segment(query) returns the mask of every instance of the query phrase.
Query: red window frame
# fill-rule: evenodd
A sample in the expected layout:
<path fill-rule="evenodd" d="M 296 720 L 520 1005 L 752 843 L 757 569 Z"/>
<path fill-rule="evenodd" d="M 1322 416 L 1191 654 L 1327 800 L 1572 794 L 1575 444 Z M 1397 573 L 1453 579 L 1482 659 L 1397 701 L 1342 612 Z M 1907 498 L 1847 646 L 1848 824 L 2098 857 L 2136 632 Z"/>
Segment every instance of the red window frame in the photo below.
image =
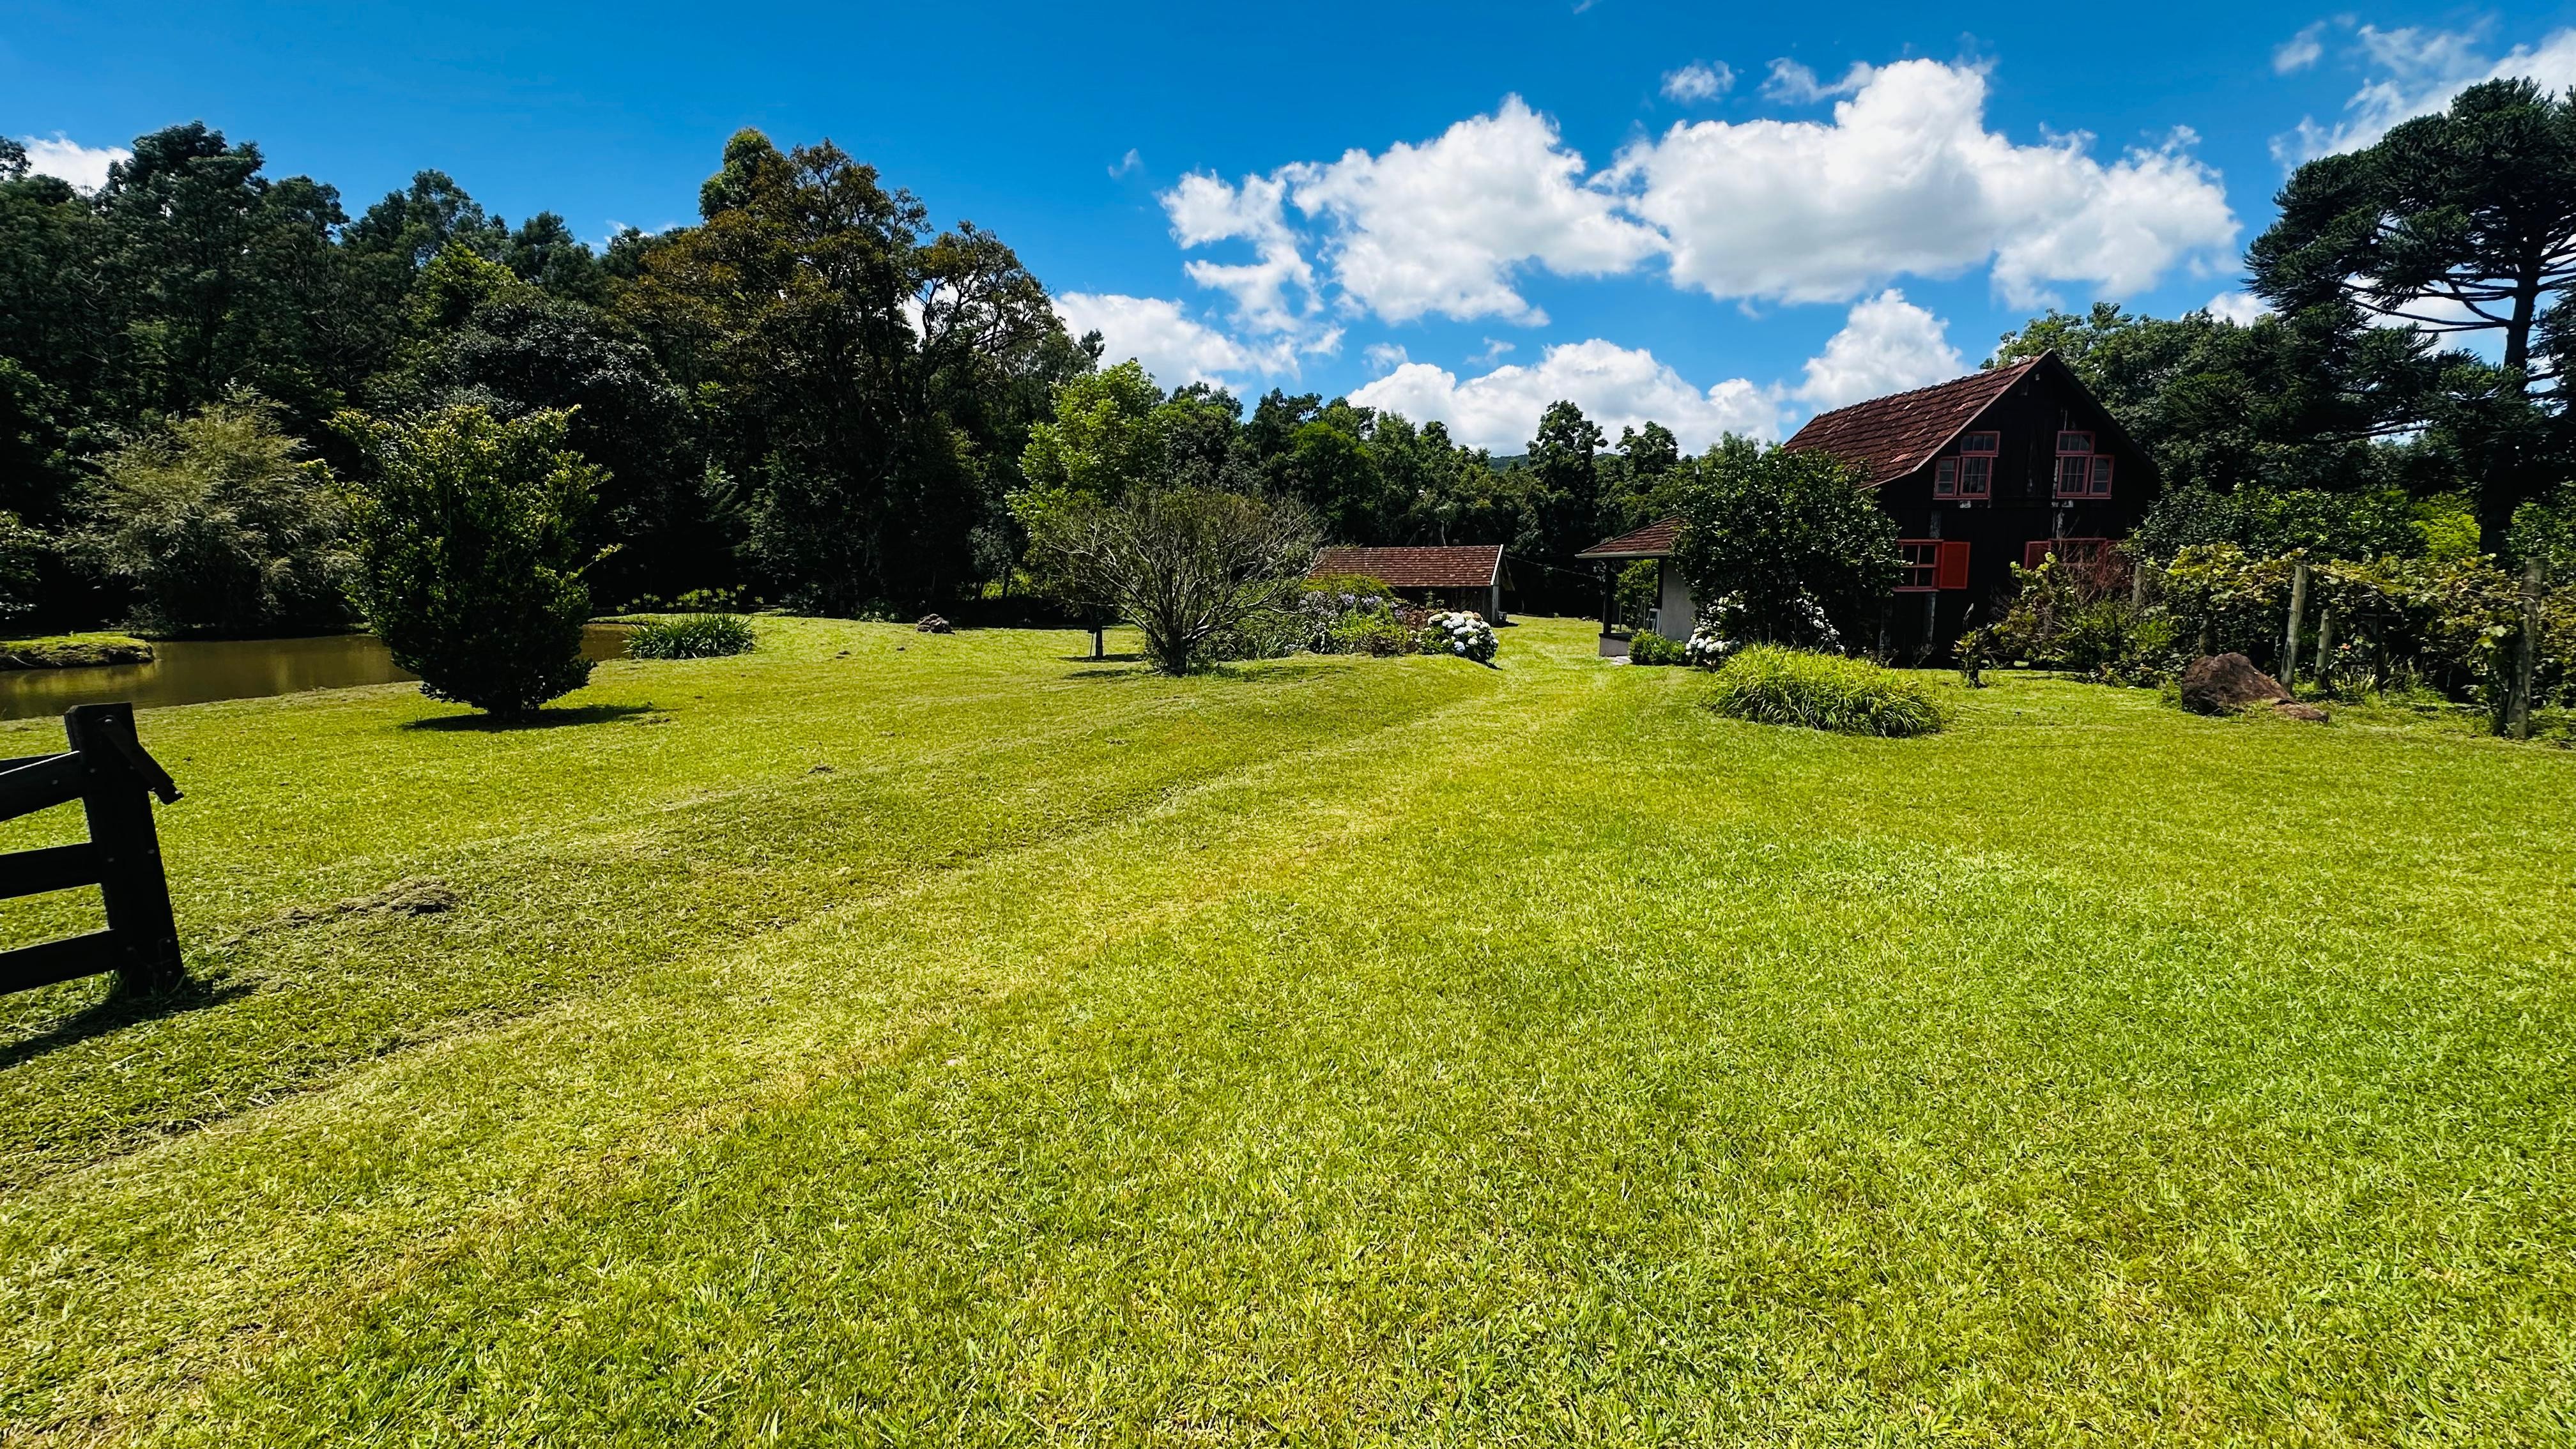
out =
<path fill-rule="evenodd" d="M 1901 593 L 1933 592 L 1939 588 L 1939 555 L 1941 539 L 1900 539 L 1898 545 L 1904 571 L 1895 591 Z"/>
<path fill-rule="evenodd" d="M 1991 499 L 2000 435 L 1990 431 L 1963 435 L 1959 455 L 1936 459 L 1932 490 L 1934 498 L 1972 500 Z"/>
<path fill-rule="evenodd" d="M 2057 435 L 2056 469 L 2053 484 L 2054 497 L 2061 499 L 2107 498 L 2111 496 L 2116 460 L 2112 455 L 2096 451 L 2097 434 L 2082 430 L 2061 430 Z"/>

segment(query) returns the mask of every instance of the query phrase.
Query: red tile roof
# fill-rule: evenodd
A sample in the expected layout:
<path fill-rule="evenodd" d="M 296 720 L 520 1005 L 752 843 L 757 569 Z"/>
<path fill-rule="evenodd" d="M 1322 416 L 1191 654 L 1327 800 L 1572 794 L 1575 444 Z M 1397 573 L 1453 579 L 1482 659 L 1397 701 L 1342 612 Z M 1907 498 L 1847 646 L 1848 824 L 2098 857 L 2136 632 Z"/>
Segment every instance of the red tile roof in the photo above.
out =
<path fill-rule="evenodd" d="M 1677 516 L 1654 522 L 1631 532 L 1599 543 L 1577 554 L 1577 559 L 1621 559 L 1666 557 L 1672 553 L 1676 537 L 1683 520 Z"/>
<path fill-rule="evenodd" d="M 1375 578 L 1394 588 L 1486 588 L 1499 580 L 1502 567 L 1503 545 L 1478 546 L 1330 547 L 1320 550 L 1308 575 L 1355 574 Z"/>
<path fill-rule="evenodd" d="M 2007 390 L 2053 354 L 2046 354 L 2010 367 L 1981 372 L 1930 387 L 1880 397 L 1813 417 L 1784 445 L 1788 449 L 1819 449 L 1866 468 L 1865 486 L 1877 486 L 1916 471 Z"/>

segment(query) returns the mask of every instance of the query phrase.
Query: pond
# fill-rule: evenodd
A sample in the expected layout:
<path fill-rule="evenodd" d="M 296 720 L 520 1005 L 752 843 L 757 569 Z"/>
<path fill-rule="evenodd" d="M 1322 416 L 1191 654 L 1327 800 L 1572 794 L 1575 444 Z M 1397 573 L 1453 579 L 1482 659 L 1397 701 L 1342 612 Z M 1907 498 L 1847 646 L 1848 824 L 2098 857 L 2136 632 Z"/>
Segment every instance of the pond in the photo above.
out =
<path fill-rule="evenodd" d="M 412 680 L 417 677 L 396 668 L 383 642 L 369 635 L 353 634 L 310 638 L 158 642 L 153 662 L 142 664 L 0 672 L 0 719 L 54 716 L 77 704 L 128 701 L 145 708 Z M 583 653 L 593 660 L 620 658 L 625 652 L 625 630 L 593 624 L 583 631 Z"/>

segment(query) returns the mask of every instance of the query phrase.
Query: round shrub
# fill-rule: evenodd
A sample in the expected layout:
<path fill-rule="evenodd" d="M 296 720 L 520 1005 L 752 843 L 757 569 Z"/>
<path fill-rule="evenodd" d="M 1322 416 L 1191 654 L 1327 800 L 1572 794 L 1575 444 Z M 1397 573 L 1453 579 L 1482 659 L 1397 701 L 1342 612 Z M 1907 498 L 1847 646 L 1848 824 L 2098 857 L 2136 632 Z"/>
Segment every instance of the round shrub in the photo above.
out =
<path fill-rule="evenodd" d="M 1687 651 L 1682 643 L 1651 631 L 1640 631 L 1631 638 L 1628 659 L 1632 665 L 1662 666 L 1687 663 Z"/>
<path fill-rule="evenodd" d="M 1466 658 L 1481 664 L 1490 664 L 1498 652 L 1499 641 L 1492 627 L 1479 615 L 1467 612 L 1439 612 L 1431 615 L 1418 636 L 1418 647 L 1422 653 L 1449 655 Z"/>
<path fill-rule="evenodd" d="M 1903 674 L 1860 660 L 1762 645 L 1743 649 L 1715 672 L 1712 705 L 1719 713 L 1743 720 L 1883 737 L 1909 737 L 1938 731 L 1944 722 L 1939 708 L 1919 682 Z"/>
<path fill-rule="evenodd" d="M 650 620 L 635 627 L 627 636 L 627 654 L 629 658 L 663 660 L 722 657 L 750 652 L 756 647 L 756 635 L 748 619 L 735 614 L 704 614 L 677 618 Z"/>

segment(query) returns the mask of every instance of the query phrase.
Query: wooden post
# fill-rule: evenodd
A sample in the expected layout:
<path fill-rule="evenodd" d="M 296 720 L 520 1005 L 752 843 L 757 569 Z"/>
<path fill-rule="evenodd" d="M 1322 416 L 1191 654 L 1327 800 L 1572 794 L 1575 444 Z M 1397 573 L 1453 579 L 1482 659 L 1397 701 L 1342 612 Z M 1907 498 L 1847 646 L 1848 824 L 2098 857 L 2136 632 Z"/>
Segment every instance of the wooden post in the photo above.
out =
<path fill-rule="evenodd" d="M 2303 560 L 2294 565 L 2288 614 L 2286 623 L 2280 682 L 2286 687 L 2294 682 L 2298 665 L 2301 624 L 2305 608 L 2309 571 L 2309 565 Z"/>
<path fill-rule="evenodd" d="M 2516 740 L 2528 740 L 2530 736 L 2543 579 L 2541 562 L 2537 559 L 2527 560 L 2520 592 L 2520 618 L 2510 707 L 2512 735 Z"/>
<path fill-rule="evenodd" d="M 2315 674 L 2320 682 L 2326 681 L 2331 665 L 2331 658 L 2334 645 L 2334 617 L 2330 606 L 2320 603 L 2315 657 Z"/>
<path fill-rule="evenodd" d="M 141 749 L 130 703 L 76 706 L 63 716 L 69 744 L 80 755 L 87 778 L 83 802 L 90 836 L 98 858 L 100 887 L 120 991 L 145 994 L 163 992 L 187 983 L 148 793 L 176 798 L 167 778 Z"/>

